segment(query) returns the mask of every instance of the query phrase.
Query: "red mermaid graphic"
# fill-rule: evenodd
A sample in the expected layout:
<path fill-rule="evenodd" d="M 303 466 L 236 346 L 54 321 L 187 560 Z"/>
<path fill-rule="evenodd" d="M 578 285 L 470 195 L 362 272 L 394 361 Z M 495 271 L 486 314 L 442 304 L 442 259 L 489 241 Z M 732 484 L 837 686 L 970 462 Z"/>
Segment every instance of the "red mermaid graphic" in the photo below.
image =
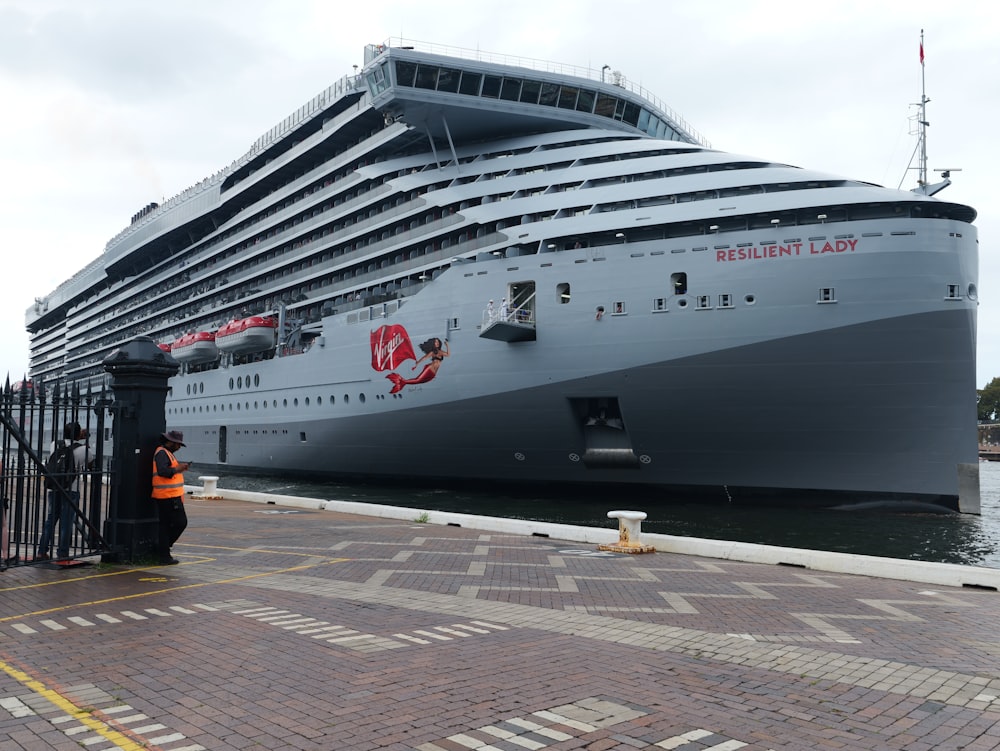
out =
<path fill-rule="evenodd" d="M 416 370 L 420 363 L 429 358 L 430 360 L 416 377 L 411 379 L 406 379 L 396 373 L 390 373 L 385 376 L 394 384 L 389 393 L 394 394 L 399 392 L 407 385 L 413 385 L 426 383 L 434 379 L 444 359 L 450 355 L 448 342 L 435 337 L 420 343 L 419 347 L 424 354 L 415 362 L 412 370 Z"/>

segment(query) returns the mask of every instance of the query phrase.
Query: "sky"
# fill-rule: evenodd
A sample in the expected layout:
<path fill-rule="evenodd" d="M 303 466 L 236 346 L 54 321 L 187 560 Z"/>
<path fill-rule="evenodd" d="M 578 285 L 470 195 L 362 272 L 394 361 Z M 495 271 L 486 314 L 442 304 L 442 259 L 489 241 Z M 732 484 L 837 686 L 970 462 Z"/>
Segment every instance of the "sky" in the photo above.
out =
<path fill-rule="evenodd" d="M 95 258 L 141 207 L 170 198 L 241 157 L 257 138 L 363 61 L 363 46 L 398 38 L 600 69 L 606 65 L 655 94 L 720 149 L 893 187 L 913 188 L 917 172 L 906 170 L 917 142 L 912 132 L 923 72 L 927 86 L 929 168 L 952 170 L 953 185 L 937 197 L 977 208 L 980 249 L 977 387 L 1000 376 L 1000 259 L 1000 150 L 992 133 L 1000 119 L 1000 51 L 996 31 L 1000 7 L 994 0 L 882 0 L 813 2 L 809 0 L 504 0 L 349 3 L 315 0 L 0 0 L 0 245 L 5 268 L 0 278 L 0 371 L 18 381 L 29 368 L 25 310 Z M 920 30 L 924 31 L 925 68 L 919 63 Z"/>

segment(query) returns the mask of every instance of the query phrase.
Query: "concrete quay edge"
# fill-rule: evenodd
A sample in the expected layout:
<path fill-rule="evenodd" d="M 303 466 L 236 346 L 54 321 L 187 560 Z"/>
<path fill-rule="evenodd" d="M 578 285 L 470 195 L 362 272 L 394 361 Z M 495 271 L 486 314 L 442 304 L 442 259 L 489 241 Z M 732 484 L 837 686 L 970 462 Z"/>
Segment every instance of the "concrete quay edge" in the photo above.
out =
<path fill-rule="evenodd" d="M 865 555 L 801 549 L 741 542 L 677 536 L 642 532 L 642 544 L 654 547 L 657 551 L 743 562 L 799 567 L 811 570 L 947 586 L 1000 590 L 1000 569 L 976 566 L 907 560 Z M 595 545 L 612 543 L 618 540 L 617 528 L 598 528 L 529 520 L 504 518 L 352 501 L 329 500 L 218 488 L 218 494 L 227 499 L 315 510 L 326 510 L 372 517 L 413 521 L 419 519 L 429 524 L 458 526 L 485 531 L 516 535 L 537 536 Z M 198 486 L 186 486 L 187 492 L 196 495 L 202 489 Z"/>

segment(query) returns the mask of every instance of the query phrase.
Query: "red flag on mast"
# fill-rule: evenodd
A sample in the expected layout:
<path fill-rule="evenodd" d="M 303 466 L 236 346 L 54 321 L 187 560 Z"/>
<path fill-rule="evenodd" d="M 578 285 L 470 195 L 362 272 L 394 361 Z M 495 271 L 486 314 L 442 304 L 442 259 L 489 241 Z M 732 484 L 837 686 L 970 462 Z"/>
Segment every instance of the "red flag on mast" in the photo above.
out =
<path fill-rule="evenodd" d="M 919 48 L 919 54 L 920 64 L 924 66 L 924 50 L 923 41 L 921 40 Z"/>

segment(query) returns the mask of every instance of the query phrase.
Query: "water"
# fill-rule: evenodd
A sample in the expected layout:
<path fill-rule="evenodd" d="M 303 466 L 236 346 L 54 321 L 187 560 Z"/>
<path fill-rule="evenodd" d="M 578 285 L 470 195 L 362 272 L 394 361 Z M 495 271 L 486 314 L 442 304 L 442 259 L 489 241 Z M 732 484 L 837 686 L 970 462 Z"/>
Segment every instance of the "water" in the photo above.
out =
<path fill-rule="evenodd" d="M 624 508 L 644 511 L 649 515 L 642 525 L 643 532 L 649 532 L 916 560 L 986 566 L 1000 568 L 1000 462 L 980 462 L 982 516 L 905 513 L 893 511 L 854 511 L 736 506 L 725 503 L 665 503 L 652 495 L 620 490 L 605 497 L 569 497 L 525 490 L 500 491 L 291 481 L 286 479 L 220 475 L 219 487 L 331 500 L 344 500 L 590 526 L 615 527 L 617 523 L 607 518 L 608 510 Z"/>

